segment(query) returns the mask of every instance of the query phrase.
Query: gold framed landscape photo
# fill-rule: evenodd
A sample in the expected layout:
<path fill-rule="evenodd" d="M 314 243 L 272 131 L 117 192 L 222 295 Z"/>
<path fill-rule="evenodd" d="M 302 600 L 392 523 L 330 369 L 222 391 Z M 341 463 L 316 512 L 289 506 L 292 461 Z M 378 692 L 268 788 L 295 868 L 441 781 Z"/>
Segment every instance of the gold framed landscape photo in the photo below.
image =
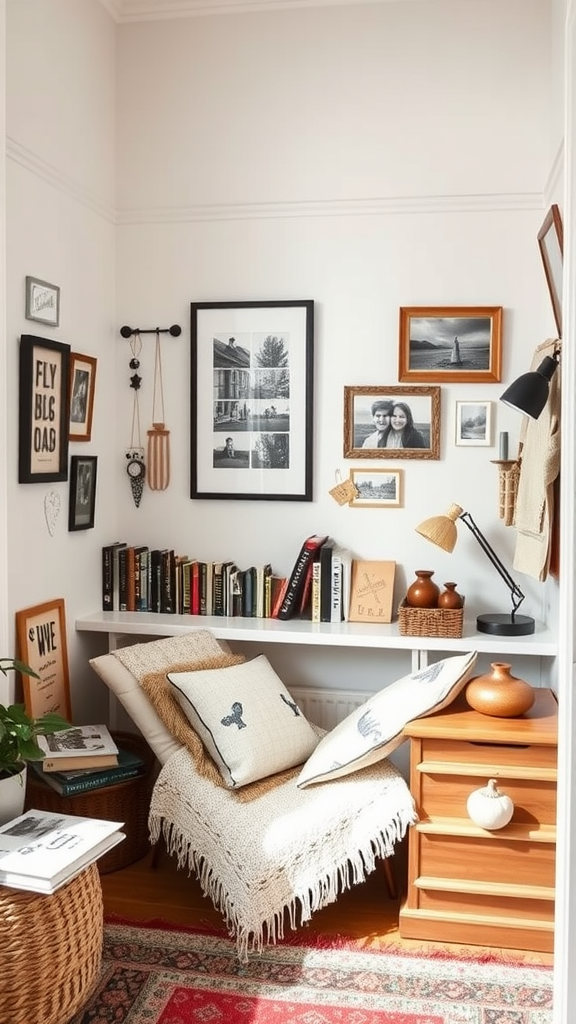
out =
<path fill-rule="evenodd" d="M 91 436 L 97 361 L 94 357 L 71 352 L 70 357 L 69 380 L 69 441 L 91 441 Z"/>
<path fill-rule="evenodd" d="M 484 382 L 497 382 L 501 381 L 502 311 L 501 306 L 473 307 L 401 307 L 399 321 L 399 380 L 442 383 L 457 382 L 467 383 Z"/>
<path fill-rule="evenodd" d="M 191 303 L 191 498 L 312 501 L 313 350 L 314 306 L 313 300 L 289 300 L 285 301 Z"/>
<path fill-rule="evenodd" d="M 349 501 L 350 507 L 363 508 L 397 508 L 402 506 L 403 495 L 402 491 L 403 471 L 399 469 L 381 468 L 373 469 L 351 469 L 350 478 L 356 490 L 356 494 Z"/>
<path fill-rule="evenodd" d="M 440 459 L 440 388 L 433 386 L 428 387 L 386 386 L 344 386 L 344 458 L 423 459 Z"/>
<path fill-rule="evenodd" d="M 455 401 L 455 445 L 460 446 L 491 446 L 492 442 L 491 413 L 492 405 L 491 401 Z"/>
<path fill-rule="evenodd" d="M 55 599 L 45 603 L 16 612 L 16 635 L 19 660 L 34 670 L 39 678 L 35 679 L 22 674 L 24 700 L 27 713 L 34 717 L 40 717 L 49 712 L 59 713 L 70 722 L 71 709 L 64 599 Z"/>
<path fill-rule="evenodd" d="M 26 276 L 26 294 L 25 315 L 27 319 L 51 326 L 59 326 L 60 310 L 60 287 L 30 276 Z"/>
<path fill-rule="evenodd" d="M 537 237 L 552 305 L 558 336 L 562 338 L 562 288 L 563 266 L 563 225 L 558 205 L 553 204 L 547 214 Z"/>

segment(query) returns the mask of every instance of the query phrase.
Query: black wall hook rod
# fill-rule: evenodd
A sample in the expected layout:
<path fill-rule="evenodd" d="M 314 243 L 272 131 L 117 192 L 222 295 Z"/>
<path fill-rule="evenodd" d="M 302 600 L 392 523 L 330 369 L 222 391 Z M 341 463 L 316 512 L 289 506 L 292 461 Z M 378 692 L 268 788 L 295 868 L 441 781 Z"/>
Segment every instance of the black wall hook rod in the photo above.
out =
<path fill-rule="evenodd" d="M 182 330 L 180 326 L 175 324 L 168 328 L 160 329 L 162 328 L 147 329 L 133 328 L 129 326 L 121 326 L 120 333 L 122 337 L 127 339 L 136 334 L 146 334 L 169 333 L 172 337 L 177 337 L 181 334 Z"/>

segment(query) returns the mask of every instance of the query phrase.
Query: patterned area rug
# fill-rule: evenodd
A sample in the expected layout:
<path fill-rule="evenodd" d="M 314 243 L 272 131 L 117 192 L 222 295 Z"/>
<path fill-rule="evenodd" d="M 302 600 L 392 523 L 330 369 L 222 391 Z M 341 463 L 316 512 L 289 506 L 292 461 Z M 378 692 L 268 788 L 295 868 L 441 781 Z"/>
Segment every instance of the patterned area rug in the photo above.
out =
<path fill-rule="evenodd" d="M 250 957 L 248 965 L 238 961 L 235 944 L 229 938 L 195 930 L 110 924 L 105 927 L 104 961 L 98 985 L 87 1005 L 69 1024 L 549 1024 L 552 1020 L 552 969 L 545 966 L 452 959 L 407 953 L 366 951 L 321 937 L 319 945 L 280 944 Z"/>

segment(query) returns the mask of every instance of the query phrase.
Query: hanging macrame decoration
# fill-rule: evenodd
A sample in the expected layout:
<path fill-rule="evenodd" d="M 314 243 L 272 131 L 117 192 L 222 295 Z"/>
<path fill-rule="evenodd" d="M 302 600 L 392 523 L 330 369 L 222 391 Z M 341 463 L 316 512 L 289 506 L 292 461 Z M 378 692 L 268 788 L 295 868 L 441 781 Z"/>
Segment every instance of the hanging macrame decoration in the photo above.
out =
<path fill-rule="evenodd" d="M 129 479 L 135 506 L 139 507 L 142 496 L 146 471 L 144 456 L 144 449 L 142 445 L 139 403 L 139 392 L 142 379 L 137 372 L 140 366 L 139 356 L 141 351 L 142 344 L 139 332 L 135 332 L 130 343 L 132 355 L 129 366 L 134 372 L 130 379 L 130 387 L 134 390 L 132 420 L 130 448 L 125 452 L 127 461 L 126 468 Z"/>
<path fill-rule="evenodd" d="M 152 418 L 152 429 L 148 430 L 148 449 L 147 453 L 148 469 L 148 486 L 153 490 L 164 490 L 168 488 L 170 477 L 170 460 L 169 431 L 165 427 L 163 382 L 160 337 L 160 332 L 157 328 L 156 336 Z M 159 405 L 160 419 L 157 418 L 157 409 Z"/>

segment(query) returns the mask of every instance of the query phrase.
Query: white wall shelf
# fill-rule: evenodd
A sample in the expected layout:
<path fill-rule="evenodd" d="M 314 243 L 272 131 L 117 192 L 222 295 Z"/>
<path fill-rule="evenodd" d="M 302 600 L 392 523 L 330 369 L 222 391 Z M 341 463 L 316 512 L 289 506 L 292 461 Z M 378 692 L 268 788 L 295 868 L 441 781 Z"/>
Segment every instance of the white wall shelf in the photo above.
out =
<path fill-rule="evenodd" d="M 348 647 L 402 650 L 412 652 L 414 665 L 425 663 L 426 653 L 433 651 L 452 653 L 475 650 L 479 653 L 507 656 L 555 657 L 557 653 L 557 639 L 547 626 L 538 624 L 535 634 L 521 637 L 503 637 L 477 633 L 474 619 L 464 622 L 463 636 L 459 639 L 400 635 L 398 624 L 322 623 L 318 624 L 296 619 L 281 621 L 274 619 L 178 615 L 166 615 L 142 612 L 105 612 L 101 611 L 75 619 L 75 630 L 107 633 L 110 650 L 115 647 L 120 636 L 156 637 L 181 635 L 191 630 L 211 630 L 217 638 L 228 641 L 251 642 L 326 647 Z"/>

